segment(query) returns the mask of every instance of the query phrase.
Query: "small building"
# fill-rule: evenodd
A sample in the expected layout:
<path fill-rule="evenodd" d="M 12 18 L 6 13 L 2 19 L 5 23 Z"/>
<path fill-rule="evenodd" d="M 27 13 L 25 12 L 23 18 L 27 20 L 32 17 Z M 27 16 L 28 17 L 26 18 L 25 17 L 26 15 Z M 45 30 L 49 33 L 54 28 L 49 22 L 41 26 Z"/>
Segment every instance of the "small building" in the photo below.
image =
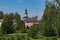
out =
<path fill-rule="evenodd" d="M 38 21 L 38 16 L 30 18 L 29 16 L 28 18 L 28 13 L 26 8 L 24 15 L 23 20 L 24 21 L 27 28 L 29 28 L 35 24 L 39 24 Z"/>

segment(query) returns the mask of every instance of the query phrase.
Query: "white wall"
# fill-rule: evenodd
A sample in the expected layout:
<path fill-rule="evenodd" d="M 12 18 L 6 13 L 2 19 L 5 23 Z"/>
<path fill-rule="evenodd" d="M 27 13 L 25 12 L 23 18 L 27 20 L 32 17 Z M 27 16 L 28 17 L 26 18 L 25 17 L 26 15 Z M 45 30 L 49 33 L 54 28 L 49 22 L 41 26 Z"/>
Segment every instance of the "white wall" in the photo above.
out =
<path fill-rule="evenodd" d="M 29 26 L 30 27 L 35 23 L 25 23 L 26 27 Z"/>
<path fill-rule="evenodd" d="M 1 26 L 1 21 L 0 23 L 0 28 Z"/>

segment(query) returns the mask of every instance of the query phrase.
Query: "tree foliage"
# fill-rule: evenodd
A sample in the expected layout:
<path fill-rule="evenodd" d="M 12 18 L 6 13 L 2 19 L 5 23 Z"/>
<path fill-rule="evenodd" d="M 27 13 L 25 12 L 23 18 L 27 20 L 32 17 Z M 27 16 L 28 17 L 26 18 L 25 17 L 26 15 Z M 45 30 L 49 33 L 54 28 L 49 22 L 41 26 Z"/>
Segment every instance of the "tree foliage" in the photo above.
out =
<path fill-rule="evenodd" d="M 56 0 L 57 3 L 58 4 L 57 8 L 56 12 L 57 10 L 57 15 L 56 19 L 57 17 L 56 22 L 57 33 L 60 37 L 60 31 L 59 27 L 60 29 L 60 1 L 58 0 Z M 58 1 L 59 1 L 58 3 L 57 1 Z"/>
<path fill-rule="evenodd" d="M 20 19 L 21 21 L 21 17 L 20 16 L 16 11 L 15 15 L 15 19 L 18 20 Z"/>
<path fill-rule="evenodd" d="M 55 29 L 56 25 L 55 27 L 56 16 L 57 16 L 55 11 L 56 9 L 55 5 L 54 4 L 54 3 L 47 1 L 46 2 L 44 13 L 42 19 L 42 26 L 43 30 L 42 28 L 43 35 L 48 36 L 56 36 L 56 31 Z"/>
<path fill-rule="evenodd" d="M 20 32 L 26 32 L 26 30 L 25 23 L 21 20 L 17 20 L 16 23 L 16 30 Z"/>
<path fill-rule="evenodd" d="M 10 13 L 9 16 L 12 18 L 10 19 L 15 19 L 15 17 L 14 13 Z"/>
<path fill-rule="evenodd" d="M 37 25 L 33 25 L 30 29 L 28 33 L 29 36 L 34 38 L 38 32 L 39 30 L 39 26 Z"/>
<path fill-rule="evenodd" d="M 0 11 L 0 19 L 3 19 L 4 15 L 3 11 Z"/>
<path fill-rule="evenodd" d="M 10 19 L 12 18 L 8 15 L 4 17 L 4 21 L 3 21 L 1 26 L 2 32 L 3 34 L 7 34 L 15 32 L 14 31 L 14 29 L 12 28 L 14 28 L 12 19 Z"/>
<path fill-rule="evenodd" d="M 55 0 L 51 1 L 47 0 L 46 3 L 43 16 L 41 21 L 40 24 L 40 25 L 42 29 L 41 32 L 42 30 L 43 35 L 48 36 L 57 36 L 55 35 L 60 36 L 60 28 L 59 30 L 60 26 L 60 0 Z"/>

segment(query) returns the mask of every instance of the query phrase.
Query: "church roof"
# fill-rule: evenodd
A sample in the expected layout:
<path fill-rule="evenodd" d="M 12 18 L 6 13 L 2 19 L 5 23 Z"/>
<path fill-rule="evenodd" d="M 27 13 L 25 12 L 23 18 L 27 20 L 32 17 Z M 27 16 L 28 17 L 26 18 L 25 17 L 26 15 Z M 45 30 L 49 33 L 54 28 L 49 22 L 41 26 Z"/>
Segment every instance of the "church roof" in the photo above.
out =
<path fill-rule="evenodd" d="M 25 13 L 27 15 L 23 17 L 25 23 L 26 22 L 38 22 L 37 17 L 38 16 L 35 17 L 31 17 L 33 18 L 28 17 L 27 13 L 28 15 L 27 10 L 26 8 Z"/>
<path fill-rule="evenodd" d="M 24 21 L 26 22 L 37 22 L 39 21 L 35 18 L 29 18 Z"/>
<path fill-rule="evenodd" d="M 28 18 L 28 16 L 24 16 L 26 17 L 22 17 L 24 18 Z"/>

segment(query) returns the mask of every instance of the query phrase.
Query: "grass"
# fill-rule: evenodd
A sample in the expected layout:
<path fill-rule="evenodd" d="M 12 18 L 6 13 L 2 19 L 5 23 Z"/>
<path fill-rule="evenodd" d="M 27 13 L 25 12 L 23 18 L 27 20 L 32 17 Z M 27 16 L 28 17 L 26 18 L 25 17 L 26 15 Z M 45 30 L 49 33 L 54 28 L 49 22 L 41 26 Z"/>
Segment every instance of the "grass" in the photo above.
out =
<path fill-rule="evenodd" d="M 21 33 L 20 34 L 16 35 L 18 34 L 10 34 L 2 36 L 0 36 L 0 40 L 2 39 L 5 40 L 3 39 L 8 40 L 10 40 L 15 39 L 13 40 L 17 40 L 18 37 L 22 39 L 23 40 L 46 40 L 48 38 L 51 40 L 52 37 L 39 37 L 38 39 L 34 39 L 29 37 L 27 37 L 27 34 Z M 57 38 L 57 40 L 60 40 L 60 38 Z M 12 39 L 11 39 L 11 38 L 12 38 Z"/>
<path fill-rule="evenodd" d="M 60 38 L 57 38 L 57 40 L 60 40 Z"/>

